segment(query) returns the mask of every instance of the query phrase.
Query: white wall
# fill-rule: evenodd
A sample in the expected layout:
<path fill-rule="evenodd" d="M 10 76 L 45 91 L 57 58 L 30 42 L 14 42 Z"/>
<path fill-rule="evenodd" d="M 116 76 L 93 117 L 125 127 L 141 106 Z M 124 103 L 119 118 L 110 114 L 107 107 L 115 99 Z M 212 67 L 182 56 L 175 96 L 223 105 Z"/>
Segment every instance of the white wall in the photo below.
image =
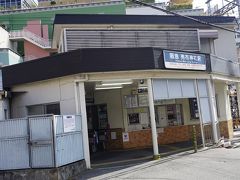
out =
<path fill-rule="evenodd" d="M 94 97 L 95 101 L 95 104 L 107 104 L 108 121 L 110 126 L 110 128 L 124 128 L 123 123 L 123 116 L 122 107 L 121 94 L 121 90 L 119 89 L 115 89 L 117 90 L 103 90 L 95 91 Z"/>
<path fill-rule="evenodd" d="M 11 48 L 11 45 L 9 39 L 9 34 L 6 30 L 1 27 L 0 28 L 0 48 Z"/>
<path fill-rule="evenodd" d="M 228 85 L 224 83 L 226 82 L 215 82 L 215 92 L 217 96 L 216 102 L 217 100 L 217 106 L 219 114 L 219 121 L 224 121 L 232 119 L 231 114 L 230 103 L 228 93 L 227 86 Z"/>
<path fill-rule="evenodd" d="M 213 53 L 211 50 L 211 46 L 210 42 L 211 40 L 207 38 L 201 38 L 200 41 L 201 51 L 199 52 L 204 53 L 210 53 L 208 54 Z"/>
<path fill-rule="evenodd" d="M 33 83 L 29 84 L 25 84 L 18 86 L 13 87 L 12 90 L 14 92 L 24 92 L 22 93 L 12 93 L 16 95 L 14 95 L 12 101 L 12 118 L 16 118 L 23 117 L 27 116 L 27 109 L 26 107 L 31 105 L 46 104 L 56 102 L 60 102 L 60 108 L 61 114 L 76 114 L 75 100 L 74 85 L 73 78 L 69 77 L 67 78 L 61 78 L 52 80 Z"/>
<path fill-rule="evenodd" d="M 223 30 L 218 30 L 219 36 L 219 38 L 214 41 L 215 51 L 216 55 L 220 57 L 226 58 L 226 59 L 234 61 L 238 61 L 237 54 L 237 50 L 235 38 L 235 34 L 234 33 Z"/>
<path fill-rule="evenodd" d="M 9 112 L 10 114 L 9 109 L 9 103 L 7 99 L 4 99 L 0 98 L 0 122 L 2 120 L 9 119 Z M 6 114 L 5 116 L 5 112 L 6 110 Z"/>
<path fill-rule="evenodd" d="M 153 9 L 149 7 L 130 7 L 126 8 L 126 14 L 129 15 L 165 15 L 167 14 L 163 12 L 155 9 Z M 156 7 L 165 8 L 162 6 L 158 6 Z"/>

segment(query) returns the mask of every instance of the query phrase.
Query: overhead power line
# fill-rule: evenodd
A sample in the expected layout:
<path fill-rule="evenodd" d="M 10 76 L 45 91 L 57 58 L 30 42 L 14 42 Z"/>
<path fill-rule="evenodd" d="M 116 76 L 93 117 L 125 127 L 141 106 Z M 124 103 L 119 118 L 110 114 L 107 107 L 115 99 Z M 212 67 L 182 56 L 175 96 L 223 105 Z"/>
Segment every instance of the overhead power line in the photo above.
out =
<path fill-rule="evenodd" d="M 180 17 L 191 20 L 192 21 L 197 22 L 197 23 L 212 27 L 213 27 L 224 30 L 235 33 L 240 34 L 240 32 L 238 32 L 234 30 L 227 28 L 211 23 L 197 19 L 192 17 L 179 14 L 172 11 L 168 10 L 149 4 L 136 0 L 130 0 L 134 3 L 144 6 L 148 7 L 164 12 L 168 14 L 170 14 Z"/>

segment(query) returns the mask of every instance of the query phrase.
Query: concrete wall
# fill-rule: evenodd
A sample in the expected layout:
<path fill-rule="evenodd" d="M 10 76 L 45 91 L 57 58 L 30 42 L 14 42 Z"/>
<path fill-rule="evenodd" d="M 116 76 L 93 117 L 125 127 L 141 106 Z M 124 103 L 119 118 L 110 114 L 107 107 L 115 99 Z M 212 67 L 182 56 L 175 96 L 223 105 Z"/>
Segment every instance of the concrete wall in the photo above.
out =
<path fill-rule="evenodd" d="M 2 99 L 1 97 L 0 102 L 0 121 L 5 119 L 9 119 L 10 115 L 9 112 L 10 114 L 9 109 L 9 101 L 6 99 Z"/>
<path fill-rule="evenodd" d="M 22 58 L 17 54 L 9 50 L 9 65 L 17 64 L 21 62 L 22 62 Z"/>
<path fill-rule="evenodd" d="M 9 34 L 6 30 L 1 27 L 0 28 L 0 48 L 11 48 L 11 44 L 9 40 Z"/>
<path fill-rule="evenodd" d="M 230 120 L 232 119 L 231 115 L 230 104 L 228 92 L 227 85 L 225 82 L 215 82 L 215 90 L 217 98 L 216 100 L 217 102 L 218 113 L 219 117 L 219 121 L 223 121 Z"/>
<path fill-rule="evenodd" d="M 121 90 L 119 89 L 115 90 L 107 90 L 95 91 L 94 97 L 95 101 L 95 104 L 107 104 L 108 121 L 109 121 L 110 128 L 124 128 L 123 123 L 123 116 L 122 107 L 121 94 Z"/>
<path fill-rule="evenodd" d="M 149 7 L 130 7 L 126 8 L 126 14 L 129 15 L 165 15 L 167 14 L 163 12 L 158 10 L 153 9 Z M 164 9 L 166 8 L 162 5 L 157 5 L 157 7 L 164 8 Z"/>
<path fill-rule="evenodd" d="M 49 56 L 49 52 L 48 52 L 45 50 L 27 41 L 24 41 L 24 49 L 25 57 L 24 61 L 32 60 L 35 59 L 43 57 Z"/>
<path fill-rule="evenodd" d="M 219 36 L 219 38 L 214 41 L 216 55 L 220 57 L 226 58 L 226 59 L 234 61 L 238 61 L 237 54 L 237 50 L 235 38 L 235 34 L 234 33 L 223 30 L 218 30 Z"/>
<path fill-rule="evenodd" d="M 28 84 L 20 85 L 12 88 L 13 93 L 12 104 L 12 118 L 16 118 L 23 117 L 27 116 L 27 106 L 34 105 L 45 104 L 57 102 L 60 102 L 60 111 L 62 115 L 67 114 L 76 114 L 75 100 L 74 85 L 73 79 L 70 77 L 66 77 L 68 78 L 62 78 L 46 81 L 39 82 Z"/>
<path fill-rule="evenodd" d="M 22 58 L 17 54 L 9 49 L 0 49 L 0 64 L 3 65 L 11 65 L 16 64 L 22 62 Z"/>
<path fill-rule="evenodd" d="M 210 42 L 211 40 L 207 38 L 201 38 L 200 41 L 201 51 L 199 52 L 206 53 L 213 53 L 211 49 L 211 45 Z"/>

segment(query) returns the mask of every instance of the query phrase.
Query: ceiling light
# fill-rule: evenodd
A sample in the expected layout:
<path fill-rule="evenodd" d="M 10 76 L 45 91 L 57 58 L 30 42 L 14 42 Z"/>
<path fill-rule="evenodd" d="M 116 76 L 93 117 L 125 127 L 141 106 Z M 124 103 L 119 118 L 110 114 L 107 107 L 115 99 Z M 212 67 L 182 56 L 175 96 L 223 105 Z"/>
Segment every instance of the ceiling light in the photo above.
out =
<path fill-rule="evenodd" d="M 127 80 L 129 81 L 102 81 L 101 84 L 103 86 L 107 86 L 122 85 L 128 85 L 133 83 L 134 82 Z"/>
<path fill-rule="evenodd" d="M 123 87 L 121 86 L 107 86 L 103 87 L 105 86 L 99 87 L 100 86 L 96 87 L 95 86 L 95 90 L 101 90 L 114 89 L 120 89 Z"/>

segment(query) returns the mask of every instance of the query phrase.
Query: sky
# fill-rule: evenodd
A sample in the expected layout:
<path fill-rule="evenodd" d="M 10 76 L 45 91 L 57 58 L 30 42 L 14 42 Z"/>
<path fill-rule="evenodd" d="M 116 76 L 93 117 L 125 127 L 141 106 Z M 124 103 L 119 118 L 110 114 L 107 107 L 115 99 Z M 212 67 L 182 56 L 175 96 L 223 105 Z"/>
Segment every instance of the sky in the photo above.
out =
<path fill-rule="evenodd" d="M 226 5 L 228 2 L 224 0 L 211 0 L 211 4 L 210 2 L 211 8 L 216 9 L 216 8 L 219 9 L 224 5 Z M 193 8 L 204 8 L 204 11 L 208 10 L 207 9 L 207 5 L 204 3 L 208 0 L 193 0 Z M 229 11 L 229 15 L 236 15 L 238 11 L 237 12 L 237 8 L 232 9 L 234 10 Z M 155 0 L 158 2 L 167 2 L 170 0 Z M 233 0 L 229 0 L 227 1 L 231 1 Z"/>
<path fill-rule="evenodd" d="M 196 8 L 202 8 L 206 9 L 207 7 L 208 6 L 204 3 L 208 0 L 193 0 L 193 7 Z M 222 6 L 222 1 L 225 1 L 223 0 L 212 0 L 211 3 L 212 5 L 219 4 L 217 5 Z M 167 2 L 170 0 L 155 0 L 158 2 Z"/>

